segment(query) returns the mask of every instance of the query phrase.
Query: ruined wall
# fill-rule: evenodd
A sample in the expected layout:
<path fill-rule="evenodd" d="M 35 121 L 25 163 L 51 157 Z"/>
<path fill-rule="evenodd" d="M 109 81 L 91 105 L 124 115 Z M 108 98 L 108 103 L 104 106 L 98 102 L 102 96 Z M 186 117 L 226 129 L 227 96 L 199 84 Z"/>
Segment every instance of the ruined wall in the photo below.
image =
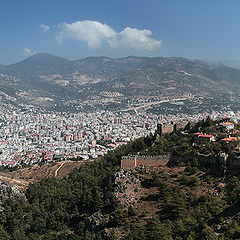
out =
<path fill-rule="evenodd" d="M 123 156 L 121 162 L 121 168 L 125 170 L 130 170 L 135 168 L 136 166 L 136 159 L 135 155 L 134 157 L 127 156 Z"/>
<path fill-rule="evenodd" d="M 141 188 L 141 181 L 139 175 L 123 169 L 120 169 L 114 176 L 114 180 L 115 184 L 114 189 L 114 194 L 118 203 L 120 204 L 122 208 L 127 208 L 130 206 L 134 206 L 138 201 L 142 195 L 143 194 Z M 135 190 L 137 189 L 138 191 Z"/>
<path fill-rule="evenodd" d="M 164 166 L 167 164 L 170 158 L 170 155 L 163 155 L 159 156 L 136 156 L 132 157 L 128 156 L 124 156 L 121 161 L 121 168 L 125 170 L 130 170 L 140 166 L 160 166 L 158 165 Z"/>
<path fill-rule="evenodd" d="M 157 131 L 160 136 L 167 134 L 172 133 L 174 129 L 174 125 L 172 124 L 163 124 L 159 123 L 158 125 L 157 123 Z"/>
<path fill-rule="evenodd" d="M 182 129 L 189 129 L 195 125 L 196 123 L 195 121 L 191 121 L 185 120 L 183 121 L 172 121 L 171 124 L 166 124 L 158 123 L 157 126 L 157 133 L 161 136 L 165 135 L 166 134 L 173 133 L 171 132 L 176 131 Z"/>
<path fill-rule="evenodd" d="M 179 121 L 181 122 L 177 122 L 174 126 L 174 130 L 176 131 L 181 129 L 185 129 L 188 125 L 190 125 L 189 121 Z"/>
<path fill-rule="evenodd" d="M 142 166 L 146 165 L 151 166 L 160 166 L 158 165 L 165 166 L 167 164 L 170 158 L 170 156 L 168 155 L 164 155 L 160 156 L 143 156 L 139 157 L 141 156 L 136 157 L 136 166 Z"/>
<path fill-rule="evenodd" d="M 153 156 L 126 156 L 122 157 L 121 164 L 121 168 L 125 170 L 131 170 L 137 167 L 142 166 L 166 166 L 168 163 L 168 166 L 174 166 L 180 163 L 186 163 L 195 157 L 199 160 L 199 164 L 214 166 L 219 165 L 219 164 L 224 162 L 225 160 L 221 156 L 215 155 L 193 154 L 189 154 L 181 157 L 167 155 Z M 229 165 L 236 166 L 240 166 L 240 159 L 233 159 Z"/>

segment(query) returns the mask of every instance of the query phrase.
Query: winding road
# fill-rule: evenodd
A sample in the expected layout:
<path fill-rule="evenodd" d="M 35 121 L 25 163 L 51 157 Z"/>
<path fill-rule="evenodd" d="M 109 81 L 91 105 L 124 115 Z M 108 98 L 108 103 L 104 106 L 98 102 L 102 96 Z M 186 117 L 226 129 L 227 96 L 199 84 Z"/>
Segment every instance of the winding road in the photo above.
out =
<path fill-rule="evenodd" d="M 68 161 L 64 161 L 64 163 L 63 161 L 57 169 L 56 169 L 55 173 L 55 177 L 59 176 L 58 175 L 59 170 L 61 169 L 66 162 L 70 162 Z"/>

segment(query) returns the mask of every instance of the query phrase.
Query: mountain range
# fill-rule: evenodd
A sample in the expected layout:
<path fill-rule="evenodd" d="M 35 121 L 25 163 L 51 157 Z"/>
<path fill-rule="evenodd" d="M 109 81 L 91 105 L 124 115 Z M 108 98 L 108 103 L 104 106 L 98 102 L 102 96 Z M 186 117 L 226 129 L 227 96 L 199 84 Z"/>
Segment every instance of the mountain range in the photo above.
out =
<path fill-rule="evenodd" d="M 125 99 L 157 97 L 158 98 L 176 98 L 186 96 L 212 98 L 221 96 L 224 98 L 233 98 L 237 102 L 240 91 L 240 70 L 229 67 L 223 64 L 215 63 L 210 63 L 178 57 L 156 57 L 154 58 L 130 56 L 125 58 L 114 59 L 106 57 L 90 57 L 83 59 L 72 61 L 59 57 L 44 53 L 38 53 L 20 62 L 6 66 L 0 65 L 0 95 L 3 101 L 12 101 L 16 104 L 31 104 L 37 106 L 51 107 L 62 102 L 71 101 L 85 101 L 90 100 L 99 101 L 112 99 L 113 101 L 121 101 Z"/>

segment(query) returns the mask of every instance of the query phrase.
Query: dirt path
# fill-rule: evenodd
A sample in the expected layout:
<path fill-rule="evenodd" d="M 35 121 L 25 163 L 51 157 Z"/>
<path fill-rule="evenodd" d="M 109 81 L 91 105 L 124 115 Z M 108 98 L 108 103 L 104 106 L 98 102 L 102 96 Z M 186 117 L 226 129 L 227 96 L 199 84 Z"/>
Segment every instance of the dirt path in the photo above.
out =
<path fill-rule="evenodd" d="M 17 185 L 28 186 L 29 184 L 30 183 L 23 180 L 19 180 L 10 178 L 11 177 L 0 176 L 0 180 L 11 183 L 12 184 Z"/>
<path fill-rule="evenodd" d="M 158 85 L 152 81 L 148 75 L 142 70 L 141 70 L 143 74 L 144 74 L 147 79 L 152 85 L 158 86 L 160 85 Z"/>
<path fill-rule="evenodd" d="M 51 176 L 59 177 L 63 177 L 69 174 L 69 172 L 73 170 L 74 168 L 78 168 L 89 161 L 94 161 L 92 160 L 88 160 L 86 161 L 64 161 L 56 163 L 46 164 L 42 166 L 35 165 L 31 167 L 27 168 L 18 169 L 18 170 L 11 172 L 0 172 L 0 182 L 8 182 L 9 184 L 19 186 L 17 187 L 26 189 L 29 185 L 30 184 L 39 181 L 44 178 L 53 177 Z"/>
<path fill-rule="evenodd" d="M 58 175 L 58 172 L 63 166 L 67 161 L 63 162 L 62 162 L 60 166 L 56 169 L 55 173 L 55 177 L 59 176 Z"/>

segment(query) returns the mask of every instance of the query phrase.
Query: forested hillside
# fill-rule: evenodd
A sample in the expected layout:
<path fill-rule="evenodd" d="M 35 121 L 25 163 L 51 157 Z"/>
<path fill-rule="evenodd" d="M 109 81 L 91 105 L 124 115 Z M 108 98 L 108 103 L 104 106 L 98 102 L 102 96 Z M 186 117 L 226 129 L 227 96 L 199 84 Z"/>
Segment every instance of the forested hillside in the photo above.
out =
<path fill-rule="evenodd" d="M 3 211 L 0 215 L 1 232 L 0 239 L 93 239 L 108 239 L 104 229 L 93 230 L 92 226 L 87 218 L 100 209 L 103 213 L 114 215 L 115 211 L 117 214 L 118 208 L 113 193 L 113 175 L 119 168 L 121 157 L 130 153 L 135 155 L 139 149 L 136 148 L 138 142 L 130 142 L 129 144 L 111 152 L 101 159 L 101 161 L 87 164 L 71 172 L 68 177 L 62 179 L 54 178 L 47 178 L 31 185 L 26 191 L 26 198 L 20 198 L 12 197 L 5 201 Z M 116 222 L 113 217 L 108 224 L 109 228 L 116 226 Z M 148 144 L 152 144 L 153 136 L 145 139 Z"/>
<path fill-rule="evenodd" d="M 169 152 L 169 148 L 174 149 L 173 154 L 188 154 L 191 149 L 186 148 L 191 142 L 191 137 L 185 137 L 180 131 L 160 138 L 155 135 L 133 141 L 105 155 L 101 160 L 86 164 L 74 170 L 65 178 L 50 178 L 44 179 L 29 186 L 24 197 L 13 196 L 4 201 L 3 209 L 0 215 L 0 239 L 99 239 L 153 240 L 160 239 L 238 239 L 240 235 L 240 220 L 239 216 L 240 204 L 240 182 L 238 176 L 213 176 L 211 169 L 201 167 L 197 158 L 169 167 L 158 167 L 147 169 L 143 167 L 129 172 L 119 171 L 121 157 L 130 154 L 157 152 L 156 154 Z M 127 197 L 130 190 L 136 194 L 136 203 L 132 205 Z M 116 187 L 116 172 L 120 173 L 124 182 Z M 136 179 L 139 179 L 139 188 L 131 189 Z M 116 191 L 123 193 L 121 199 L 118 196 Z"/>

